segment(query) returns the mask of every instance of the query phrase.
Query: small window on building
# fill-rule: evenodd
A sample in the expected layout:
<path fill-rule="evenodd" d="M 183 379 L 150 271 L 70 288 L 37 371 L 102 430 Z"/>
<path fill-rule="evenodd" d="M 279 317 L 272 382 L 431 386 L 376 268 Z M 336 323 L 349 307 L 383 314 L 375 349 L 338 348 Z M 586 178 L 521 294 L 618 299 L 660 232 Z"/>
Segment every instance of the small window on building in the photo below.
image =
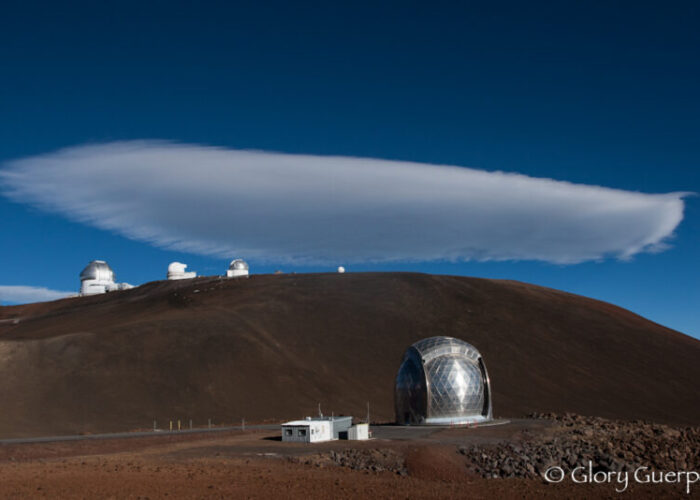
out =
<path fill-rule="evenodd" d="M 288 436 L 292 436 L 293 434 L 293 430 L 291 429 L 285 429 L 285 435 Z"/>
<path fill-rule="evenodd" d="M 305 437 L 306 435 L 306 429 L 298 429 L 298 436 L 301 437 Z"/>

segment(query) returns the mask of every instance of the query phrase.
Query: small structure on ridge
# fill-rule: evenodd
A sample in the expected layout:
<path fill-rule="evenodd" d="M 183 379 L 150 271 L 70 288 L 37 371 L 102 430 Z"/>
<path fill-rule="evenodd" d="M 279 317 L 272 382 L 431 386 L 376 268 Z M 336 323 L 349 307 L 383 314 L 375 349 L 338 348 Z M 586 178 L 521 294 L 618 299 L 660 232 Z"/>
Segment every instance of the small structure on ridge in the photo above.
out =
<path fill-rule="evenodd" d="M 249 267 L 247 263 L 242 259 L 234 259 L 230 264 L 227 273 L 227 277 L 231 278 L 244 277 L 249 276 Z"/>
<path fill-rule="evenodd" d="M 183 263 L 177 262 L 173 262 L 168 265 L 167 278 L 169 280 L 174 280 L 189 279 L 197 277 L 197 273 L 193 271 L 189 272 L 186 271 L 187 265 Z"/>
<path fill-rule="evenodd" d="M 80 295 L 89 295 L 100 294 L 112 291 L 123 290 L 133 288 L 133 286 L 127 283 L 115 283 L 115 273 L 105 260 L 93 260 L 84 268 L 80 274 L 81 286 L 80 291 Z"/>

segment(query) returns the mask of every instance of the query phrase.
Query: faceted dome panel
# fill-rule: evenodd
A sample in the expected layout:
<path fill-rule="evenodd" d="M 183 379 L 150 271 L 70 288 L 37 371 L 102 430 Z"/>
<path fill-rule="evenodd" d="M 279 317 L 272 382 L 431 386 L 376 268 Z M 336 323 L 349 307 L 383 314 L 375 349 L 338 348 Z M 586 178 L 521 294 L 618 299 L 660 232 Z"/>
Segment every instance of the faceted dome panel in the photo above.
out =
<path fill-rule="evenodd" d="M 427 378 L 430 383 L 429 389 L 430 399 L 430 418 L 459 418 L 465 415 L 481 414 L 484 404 L 484 385 L 482 375 L 477 365 L 457 355 L 446 355 L 437 358 L 427 364 Z"/>
<path fill-rule="evenodd" d="M 486 369 L 480 354 L 473 346 L 461 340 L 450 337 L 430 337 L 414 343 L 406 352 L 396 378 L 395 401 L 396 421 L 401 424 L 460 424 L 490 420 L 492 415 L 490 389 L 490 383 Z"/>
<path fill-rule="evenodd" d="M 409 349 L 406 355 L 397 375 L 396 382 L 395 399 L 397 422 L 404 423 L 418 423 L 425 419 L 427 408 L 427 385 L 420 355 L 413 349 Z"/>

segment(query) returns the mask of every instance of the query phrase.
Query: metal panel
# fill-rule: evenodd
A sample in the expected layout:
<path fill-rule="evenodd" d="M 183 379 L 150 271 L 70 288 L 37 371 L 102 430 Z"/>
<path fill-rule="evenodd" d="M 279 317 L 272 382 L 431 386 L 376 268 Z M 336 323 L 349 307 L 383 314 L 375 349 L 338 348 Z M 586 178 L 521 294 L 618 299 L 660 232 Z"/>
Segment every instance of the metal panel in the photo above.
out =
<path fill-rule="evenodd" d="M 114 282 L 116 278 L 114 273 L 110 266 L 105 261 L 95 260 L 89 263 L 82 271 L 80 275 L 80 280 L 94 280 L 102 282 Z"/>
<path fill-rule="evenodd" d="M 369 439 L 369 424 L 358 424 L 351 427 L 348 431 L 348 440 L 365 440 Z"/>
<path fill-rule="evenodd" d="M 410 347 L 405 354 L 404 359 L 400 367 L 396 378 L 395 389 L 395 411 L 397 423 L 406 425 L 423 423 L 427 414 L 427 384 L 420 354 L 415 348 Z"/>
<path fill-rule="evenodd" d="M 492 418 L 490 383 L 486 369 L 478 350 L 464 341 L 450 337 L 430 337 L 417 342 L 406 351 L 396 379 L 395 399 L 396 421 L 402 424 L 437 424 L 464 423 L 487 420 Z"/>
<path fill-rule="evenodd" d="M 311 434 L 309 425 L 282 425 L 282 440 L 286 442 L 310 442 Z"/>
<path fill-rule="evenodd" d="M 347 432 L 352 425 L 352 416 L 346 417 L 332 417 L 330 421 L 331 423 L 331 433 L 333 439 L 339 439 L 340 432 Z"/>
<path fill-rule="evenodd" d="M 458 419 L 467 415 L 479 415 L 483 411 L 484 393 L 481 372 L 477 364 L 462 355 L 446 354 L 435 358 L 425 365 L 429 382 L 429 398 L 427 418 Z"/>

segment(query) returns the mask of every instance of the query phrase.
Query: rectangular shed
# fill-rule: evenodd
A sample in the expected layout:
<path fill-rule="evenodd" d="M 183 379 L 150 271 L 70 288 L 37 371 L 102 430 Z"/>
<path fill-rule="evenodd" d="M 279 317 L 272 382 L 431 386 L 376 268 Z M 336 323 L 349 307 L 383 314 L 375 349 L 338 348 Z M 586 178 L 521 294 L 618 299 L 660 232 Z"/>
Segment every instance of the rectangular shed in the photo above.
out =
<path fill-rule="evenodd" d="M 348 440 L 369 440 L 369 424 L 365 423 L 360 423 L 352 426 L 348 431 Z"/>
<path fill-rule="evenodd" d="M 282 441 L 287 442 L 306 442 L 310 443 L 317 442 L 341 439 L 347 439 L 348 430 L 352 425 L 352 417 L 318 417 L 301 420 L 292 421 L 282 424 L 281 428 L 282 434 Z"/>

